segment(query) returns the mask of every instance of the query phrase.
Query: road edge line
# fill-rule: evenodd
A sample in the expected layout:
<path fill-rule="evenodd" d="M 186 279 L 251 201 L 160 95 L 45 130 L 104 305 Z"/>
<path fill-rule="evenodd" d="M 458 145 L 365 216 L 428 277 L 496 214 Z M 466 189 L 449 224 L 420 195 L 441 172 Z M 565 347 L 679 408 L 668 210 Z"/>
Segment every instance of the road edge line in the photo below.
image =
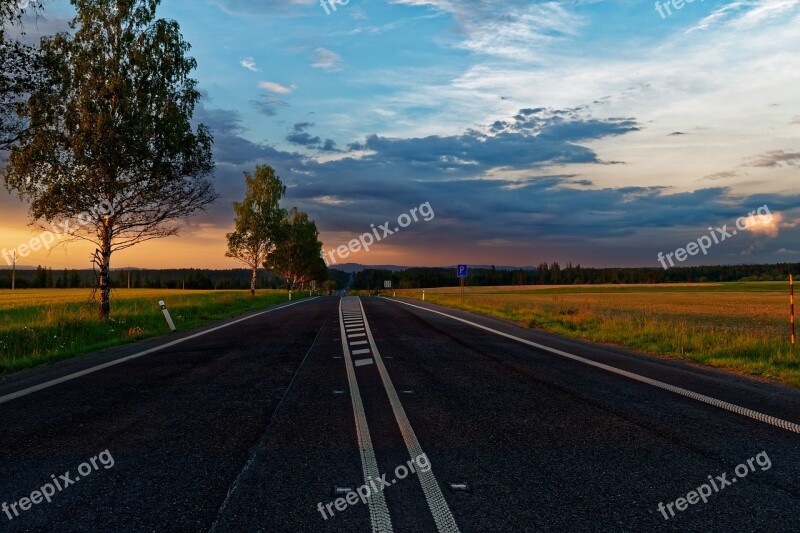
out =
<path fill-rule="evenodd" d="M 145 356 L 199 337 L 247 320 L 275 311 L 281 310 L 294 305 L 314 300 L 320 297 L 307 298 L 290 304 L 265 310 L 192 335 L 127 356 L 92 367 L 11 393 L 0 397 L 0 404 L 6 403 L 65 382 L 73 380 L 122 363 Z"/>
<path fill-rule="evenodd" d="M 443 316 L 504 337 L 541 350 L 545 351 L 643 383 L 717 407 L 721 409 L 783 429 L 800 434 L 800 424 L 791 422 L 699 393 L 650 378 L 612 366 L 556 349 L 531 341 L 464 319 L 435 310 L 401 301 L 387 298 L 381 298 L 387 301 L 395 302 Z"/>

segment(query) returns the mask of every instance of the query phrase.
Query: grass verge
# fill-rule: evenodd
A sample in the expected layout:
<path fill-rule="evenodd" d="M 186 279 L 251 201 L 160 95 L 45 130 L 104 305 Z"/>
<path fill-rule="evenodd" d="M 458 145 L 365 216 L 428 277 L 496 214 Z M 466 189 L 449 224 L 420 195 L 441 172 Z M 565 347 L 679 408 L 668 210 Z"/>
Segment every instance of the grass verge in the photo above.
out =
<path fill-rule="evenodd" d="M 178 331 L 185 331 L 216 320 L 267 307 L 288 300 L 287 292 L 278 290 L 261 290 L 253 297 L 246 291 L 170 291 L 154 289 L 115 290 L 112 294 L 112 312 L 108 321 L 97 317 L 97 304 L 88 301 L 89 293 L 86 289 L 33 290 L 0 290 L 0 376 L 24 369 L 167 333 L 169 329 L 158 304 L 159 300 L 165 301 Z M 301 298 L 301 294 L 294 294 L 293 299 Z"/>
<path fill-rule="evenodd" d="M 761 283 L 747 282 L 688 286 L 621 286 L 550 288 L 527 287 L 511 291 L 503 287 L 467 291 L 463 303 L 456 289 L 426 289 L 426 301 L 432 303 L 507 320 L 524 327 L 539 329 L 564 336 L 617 345 L 650 354 L 683 359 L 748 375 L 772 379 L 800 388 L 800 356 L 789 342 L 789 307 L 788 284 L 769 282 Z M 421 290 L 397 290 L 397 296 L 421 299 Z"/>

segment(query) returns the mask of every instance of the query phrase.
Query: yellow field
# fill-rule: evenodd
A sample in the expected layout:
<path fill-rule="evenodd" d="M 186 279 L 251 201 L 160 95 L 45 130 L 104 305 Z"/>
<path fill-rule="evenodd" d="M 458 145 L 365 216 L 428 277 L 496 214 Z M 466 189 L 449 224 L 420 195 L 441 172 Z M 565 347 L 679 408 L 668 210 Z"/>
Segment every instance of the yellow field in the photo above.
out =
<path fill-rule="evenodd" d="M 757 376 L 773 378 L 800 387 L 800 357 L 790 344 L 788 284 L 782 283 L 749 283 L 701 284 L 700 285 L 520 287 L 468 288 L 462 301 L 457 288 L 426 290 L 426 301 L 509 320 L 525 327 L 540 329 L 563 335 L 619 345 L 652 354 L 684 358 L 699 363 Z M 396 295 L 421 299 L 421 290 L 398 290 Z"/>
<path fill-rule="evenodd" d="M 68 303 L 75 303 L 88 302 L 91 295 L 90 289 L 24 289 L 20 290 L 0 289 L 0 313 L 13 308 L 44 305 L 58 305 Z M 160 298 L 171 295 L 186 295 L 207 293 L 207 291 L 154 289 L 113 289 L 111 302 L 141 298 Z"/>

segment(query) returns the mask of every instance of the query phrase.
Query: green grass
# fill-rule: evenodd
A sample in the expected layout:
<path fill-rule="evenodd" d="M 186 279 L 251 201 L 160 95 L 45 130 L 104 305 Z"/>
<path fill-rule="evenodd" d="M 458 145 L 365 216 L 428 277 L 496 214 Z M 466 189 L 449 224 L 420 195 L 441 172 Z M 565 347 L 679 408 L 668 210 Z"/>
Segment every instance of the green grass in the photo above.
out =
<path fill-rule="evenodd" d="M 525 327 L 538 329 L 566 336 L 622 346 L 650 354 L 684 359 L 700 364 L 722 368 L 743 374 L 773 379 L 800 388 L 800 348 L 792 349 L 789 339 L 789 305 L 788 282 L 740 282 L 734 283 L 693 285 L 547 287 L 520 287 L 515 290 L 504 287 L 467 289 L 463 303 L 457 288 L 426 290 L 426 301 L 504 319 Z M 421 290 L 397 290 L 397 296 L 421 299 Z"/>
<path fill-rule="evenodd" d="M 286 291 L 262 290 L 253 297 L 246 291 L 186 291 L 147 289 L 115 290 L 112 294 L 112 312 L 108 321 L 97 317 L 97 304 L 89 301 L 89 291 L 80 289 L 58 290 L 34 290 L 0 290 L 0 375 L 134 341 L 168 333 L 169 329 L 158 304 L 159 299 L 165 301 L 178 331 L 185 331 L 215 320 L 263 308 L 289 300 Z"/>

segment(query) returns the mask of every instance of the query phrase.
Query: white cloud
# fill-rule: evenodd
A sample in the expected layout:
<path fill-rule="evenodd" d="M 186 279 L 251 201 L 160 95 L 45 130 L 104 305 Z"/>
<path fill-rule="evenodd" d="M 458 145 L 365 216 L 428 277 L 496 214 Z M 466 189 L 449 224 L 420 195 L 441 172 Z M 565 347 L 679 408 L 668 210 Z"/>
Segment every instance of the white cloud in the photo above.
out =
<path fill-rule="evenodd" d="M 325 48 L 319 47 L 314 52 L 312 59 L 312 65 L 313 67 L 328 71 L 332 71 L 341 70 L 343 61 L 340 55 L 332 51 Z"/>
<path fill-rule="evenodd" d="M 253 72 L 259 72 L 260 69 L 257 68 L 256 63 L 253 57 L 246 57 L 241 60 L 240 63 L 241 66 Z"/>
<path fill-rule="evenodd" d="M 288 86 L 288 87 L 275 82 L 264 81 L 259 84 L 260 88 L 279 94 L 290 94 L 297 87 L 294 85 Z"/>
<path fill-rule="evenodd" d="M 352 203 L 352 201 L 346 200 L 335 196 L 329 195 L 319 196 L 313 199 L 321 204 L 337 206 Z"/>
<path fill-rule="evenodd" d="M 800 0 L 737 0 L 718 7 L 713 12 L 687 31 L 687 33 L 700 30 L 705 30 L 717 25 L 728 25 L 742 27 L 759 25 L 770 19 L 782 17 L 790 13 L 800 4 Z"/>

